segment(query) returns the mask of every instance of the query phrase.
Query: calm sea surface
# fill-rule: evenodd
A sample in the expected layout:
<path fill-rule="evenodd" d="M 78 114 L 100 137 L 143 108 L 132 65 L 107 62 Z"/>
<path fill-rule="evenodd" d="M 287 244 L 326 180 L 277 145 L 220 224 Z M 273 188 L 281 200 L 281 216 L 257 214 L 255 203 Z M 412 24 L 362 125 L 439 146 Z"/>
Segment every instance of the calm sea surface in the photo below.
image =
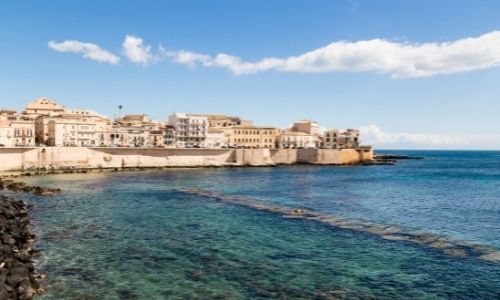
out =
<path fill-rule="evenodd" d="M 38 238 L 36 246 L 44 252 L 38 263 L 38 269 L 48 275 L 43 299 L 326 299 L 407 298 L 430 299 L 500 299 L 500 263 L 485 261 L 472 256 L 460 257 L 445 254 L 437 249 L 401 241 L 392 241 L 367 233 L 336 228 L 310 220 L 284 218 L 279 215 L 194 194 L 178 192 L 188 188 L 247 199 L 281 207 L 299 207 L 337 217 L 380 224 L 389 224 L 486 246 L 500 250 L 500 152 L 403 151 L 395 153 L 423 156 L 424 160 L 399 161 L 396 166 L 376 166 L 326 167 L 302 166 L 267 168 L 176 169 L 158 171 L 103 173 L 48 176 L 28 179 L 33 183 L 63 188 L 62 194 L 54 197 L 26 196 L 35 206 L 31 213 Z"/>

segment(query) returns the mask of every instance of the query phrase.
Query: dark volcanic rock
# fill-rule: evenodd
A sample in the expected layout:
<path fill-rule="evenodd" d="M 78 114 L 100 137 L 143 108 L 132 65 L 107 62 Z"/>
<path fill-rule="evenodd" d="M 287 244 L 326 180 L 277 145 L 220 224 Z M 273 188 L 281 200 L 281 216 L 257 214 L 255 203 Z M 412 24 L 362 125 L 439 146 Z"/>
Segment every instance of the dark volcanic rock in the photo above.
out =
<path fill-rule="evenodd" d="M 28 206 L 26 202 L 0 196 L 0 299 L 31 299 L 36 294 L 43 292 L 37 280 L 39 276 L 36 274 L 32 259 L 36 252 L 30 248 L 35 236 L 28 231 L 28 227 L 29 221 L 27 212 Z"/>
<path fill-rule="evenodd" d="M 384 160 L 397 160 L 414 159 L 423 159 L 423 157 L 414 157 L 405 155 L 387 154 L 377 154 L 373 156 L 376 161 L 377 159 Z"/>
<path fill-rule="evenodd" d="M 393 165 L 395 164 L 397 160 L 418 159 L 424 159 L 421 157 L 413 157 L 405 155 L 385 154 L 375 154 L 372 160 L 364 161 L 360 162 L 360 165 Z"/>

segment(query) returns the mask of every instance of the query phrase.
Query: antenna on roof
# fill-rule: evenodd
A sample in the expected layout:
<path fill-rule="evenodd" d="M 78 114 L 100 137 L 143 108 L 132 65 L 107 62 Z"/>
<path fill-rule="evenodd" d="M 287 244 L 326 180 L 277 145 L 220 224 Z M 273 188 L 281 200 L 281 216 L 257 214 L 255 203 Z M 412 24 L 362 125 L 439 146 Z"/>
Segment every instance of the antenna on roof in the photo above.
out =
<path fill-rule="evenodd" d="M 123 106 L 121 104 L 118 106 L 119 112 L 118 118 L 120 119 L 121 118 L 121 114 Z"/>

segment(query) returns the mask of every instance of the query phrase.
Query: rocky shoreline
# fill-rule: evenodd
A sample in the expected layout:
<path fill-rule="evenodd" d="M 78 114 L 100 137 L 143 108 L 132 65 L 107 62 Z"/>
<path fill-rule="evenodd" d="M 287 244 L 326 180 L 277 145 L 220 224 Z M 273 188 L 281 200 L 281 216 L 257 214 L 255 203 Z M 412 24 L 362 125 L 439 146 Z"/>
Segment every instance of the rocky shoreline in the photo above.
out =
<path fill-rule="evenodd" d="M 39 255 L 39 252 L 31 248 L 36 236 L 29 231 L 29 224 L 30 224 L 28 212 L 29 206 L 26 202 L 0 195 L 0 299 L 31 299 L 35 295 L 44 292 L 39 283 L 43 276 L 36 273 L 33 262 L 33 258 Z"/>

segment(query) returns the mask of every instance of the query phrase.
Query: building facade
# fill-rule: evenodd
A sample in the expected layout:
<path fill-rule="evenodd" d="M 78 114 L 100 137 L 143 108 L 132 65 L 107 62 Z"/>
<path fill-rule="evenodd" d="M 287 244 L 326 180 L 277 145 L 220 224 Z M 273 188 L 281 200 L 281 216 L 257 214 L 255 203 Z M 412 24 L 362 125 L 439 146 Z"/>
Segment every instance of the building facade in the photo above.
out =
<path fill-rule="evenodd" d="M 319 141 L 318 136 L 309 134 L 302 132 L 286 131 L 282 131 L 279 137 L 279 148 L 301 149 L 302 148 L 317 148 L 320 142 Z"/>
<path fill-rule="evenodd" d="M 323 139 L 324 147 L 329 148 L 335 149 L 350 148 L 357 148 L 360 146 L 360 142 L 359 138 L 360 134 L 359 130 L 351 129 L 344 130 L 336 129 L 331 129 L 324 132 L 324 137 Z"/>
<path fill-rule="evenodd" d="M 227 135 L 228 146 L 233 147 L 256 148 L 268 148 L 272 149 L 276 148 L 277 144 L 277 138 L 279 134 L 279 130 L 273 127 L 259 126 L 237 126 L 225 129 L 224 130 Z"/>
<path fill-rule="evenodd" d="M 35 146 L 35 123 L 33 119 L 27 116 L 16 112 L 12 110 L 0 110 L 0 144 L 4 146 L 11 147 L 30 147 Z"/>
<path fill-rule="evenodd" d="M 242 125 L 242 121 L 239 117 L 235 116 L 221 115 L 206 115 L 209 125 L 209 127 L 216 128 L 225 127 L 229 127 L 238 126 Z"/>
<path fill-rule="evenodd" d="M 61 105 L 50 99 L 46 97 L 42 97 L 32 101 L 28 103 L 23 113 L 34 117 L 42 115 L 55 115 L 60 114 L 65 112 L 65 108 Z"/>
<path fill-rule="evenodd" d="M 174 113 L 169 118 L 168 124 L 175 128 L 175 138 L 176 146 L 182 148 L 201 147 L 205 147 L 209 124 L 207 116 L 203 115 L 196 114 Z"/>
<path fill-rule="evenodd" d="M 319 135 L 319 125 L 317 122 L 308 120 L 300 120 L 302 121 L 295 122 L 290 130 L 290 131 L 295 132 L 300 132 L 305 133 L 311 135 Z"/>

